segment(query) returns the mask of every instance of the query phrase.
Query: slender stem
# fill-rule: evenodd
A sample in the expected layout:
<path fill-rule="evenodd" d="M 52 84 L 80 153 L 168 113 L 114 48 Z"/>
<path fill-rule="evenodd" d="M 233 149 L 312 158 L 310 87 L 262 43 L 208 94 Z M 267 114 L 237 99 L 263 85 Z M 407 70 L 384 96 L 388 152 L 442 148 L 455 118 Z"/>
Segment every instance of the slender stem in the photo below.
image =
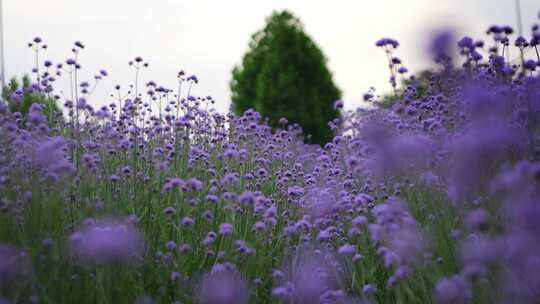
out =
<path fill-rule="evenodd" d="M 3 22 L 3 5 L 2 0 L 0 0 L 0 59 L 1 63 L 0 67 L 1 79 L 1 86 L 2 84 L 1 91 L 3 94 L 4 90 L 5 85 L 6 87 L 5 79 L 5 75 L 4 48 L 4 34 L 3 27 L 4 29 Z"/>
<path fill-rule="evenodd" d="M 520 0 L 515 0 L 516 13 L 518 30 L 518 33 L 521 37 L 523 34 L 522 17 L 521 13 L 521 9 Z"/>
<path fill-rule="evenodd" d="M 39 85 L 40 81 L 39 64 L 39 51 L 36 47 L 35 52 L 35 62 L 37 78 L 37 82 Z"/>
<path fill-rule="evenodd" d="M 190 96 L 190 94 L 193 83 L 190 83 L 189 87 L 188 88 L 187 97 L 185 98 L 189 98 Z"/>
<path fill-rule="evenodd" d="M 524 76 L 526 72 L 525 67 L 525 63 L 524 52 L 523 47 L 520 47 L 520 55 L 521 65 L 522 73 Z"/>
<path fill-rule="evenodd" d="M 389 63 L 389 67 L 391 75 L 391 85 L 393 89 L 394 95 L 396 98 L 397 96 L 397 92 L 395 78 L 395 72 L 393 68 L 393 66 L 391 52 L 389 49 L 386 49 L 386 52 Z"/>
<path fill-rule="evenodd" d="M 177 104 L 176 102 L 177 108 L 177 113 L 176 118 L 178 119 L 180 111 L 180 107 L 181 93 L 182 85 L 182 81 L 179 82 L 179 83 L 177 95 Z"/>

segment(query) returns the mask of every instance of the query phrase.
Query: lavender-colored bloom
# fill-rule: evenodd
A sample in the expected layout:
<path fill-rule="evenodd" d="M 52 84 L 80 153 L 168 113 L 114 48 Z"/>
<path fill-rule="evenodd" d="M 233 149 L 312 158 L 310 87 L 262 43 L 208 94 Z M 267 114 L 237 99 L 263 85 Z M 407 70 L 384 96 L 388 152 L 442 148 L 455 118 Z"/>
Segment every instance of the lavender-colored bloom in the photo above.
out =
<path fill-rule="evenodd" d="M 466 226 L 470 229 L 474 230 L 486 225 L 489 218 L 489 215 L 485 209 L 480 208 L 471 212 L 466 216 L 465 221 Z"/>
<path fill-rule="evenodd" d="M 176 213 L 176 209 L 173 207 L 166 207 L 163 211 L 163 213 L 170 216 L 170 215 L 174 215 Z"/>
<path fill-rule="evenodd" d="M 228 236 L 232 235 L 233 231 L 234 233 L 234 228 L 232 224 L 228 223 L 221 223 L 219 227 L 219 232 L 221 235 Z"/>
<path fill-rule="evenodd" d="M 517 157 L 523 153 L 523 129 L 511 127 L 500 121 L 494 121 L 486 117 L 486 122 L 478 123 L 471 126 L 470 132 L 457 137 L 452 143 L 452 165 L 450 169 L 448 193 L 451 199 L 456 203 L 460 203 L 467 199 L 471 199 L 475 195 L 482 191 L 487 185 L 485 183 L 485 177 L 497 162 L 507 157 Z M 483 116 L 490 114 L 483 110 Z M 491 106 L 492 111 L 497 105 Z"/>
<path fill-rule="evenodd" d="M 304 189 L 301 187 L 297 186 L 293 186 L 288 189 L 288 195 L 292 197 L 296 197 L 303 196 L 304 194 Z"/>
<path fill-rule="evenodd" d="M 382 38 L 376 42 L 376 46 L 379 47 L 391 46 L 391 47 L 395 49 L 396 48 L 399 46 L 399 43 L 395 40 L 391 38 Z"/>
<path fill-rule="evenodd" d="M 186 182 L 189 188 L 193 191 L 198 192 L 202 190 L 203 188 L 203 183 L 199 180 L 195 178 L 191 178 Z"/>
<path fill-rule="evenodd" d="M 181 225 L 185 227 L 192 227 L 190 226 L 194 225 L 195 221 L 190 217 L 184 217 L 181 221 Z"/>
<path fill-rule="evenodd" d="M 353 264 L 354 263 L 358 263 L 362 261 L 363 260 L 363 256 L 360 254 L 355 254 L 352 259 Z"/>
<path fill-rule="evenodd" d="M 470 37 L 466 36 L 462 38 L 457 42 L 458 47 L 462 49 L 467 49 L 471 50 L 474 49 L 474 40 Z"/>
<path fill-rule="evenodd" d="M 307 251 L 305 252 L 300 252 L 300 258 L 296 260 L 294 264 L 290 266 L 292 271 L 291 276 L 286 284 L 281 286 L 286 289 L 279 289 L 275 290 L 276 296 L 287 296 L 286 290 L 290 290 L 290 295 L 295 303 L 319 303 L 320 297 L 328 291 L 333 290 L 336 284 L 335 272 L 333 271 L 328 259 L 326 259 L 321 251 Z"/>
<path fill-rule="evenodd" d="M 174 271 L 170 273 L 170 280 L 174 282 L 179 280 L 182 277 L 180 273 Z"/>
<path fill-rule="evenodd" d="M 178 250 L 180 250 L 178 251 L 182 253 L 186 253 L 190 251 L 191 251 L 192 247 L 191 245 L 187 244 L 183 244 L 181 245 L 180 245 Z"/>
<path fill-rule="evenodd" d="M 365 295 L 370 295 L 376 292 L 377 292 L 377 290 L 375 286 L 371 284 L 367 284 L 363 286 L 362 291 Z"/>
<path fill-rule="evenodd" d="M 350 256 L 355 254 L 356 252 L 356 246 L 348 244 L 345 244 L 338 248 L 338 254 Z"/>
<path fill-rule="evenodd" d="M 229 269 L 220 264 L 216 264 L 210 273 L 205 274 L 198 288 L 197 297 L 201 304 L 244 304 L 248 303 L 249 297 L 248 287 L 245 281 L 237 271 L 233 269 Z"/>
<path fill-rule="evenodd" d="M 166 243 L 166 246 L 169 251 L 174 251 L 176 249 L 177 245 L 174 241 L 170 241 Z"/>
<path fill-rule="evenodd" d="M 352 220 L 352 223 L 353 225 L 361 227 L 366 225 L 368 222 L 367 218 L 364 216 L 358 216 Z"/>
<path fill-rule="evenodd" d="M 136 227 L 129 223 L 117 220 L 105 220 L 89 225 L 83 226 L 71 235 L 69 239 L 69 246 L 73 257 L 78 261 L 83 263 L 102 264 L 120 263 L 122 264 L 136 262 L 142 258 L 144 249 L 144 243 L 142 237 Z"/>
<path fill-rule="evenodd" d="M 290 300 L 291 296 L 292 296 L 291 291 L 289 288 L 282 286 L 272 289 L 272 296 L 279 299 L 283 301 L 287 301 Z"/>
<path fill-rule="evenodd" d="M 55 137 L 39 144 L 35 148 L 35 164 L 40 168 L 46 171 L 48 174 L 53 176 L 57 179 L 72 173 L 76 170 L 71 163 L 67 160 L 65 150 L 67 145 L 63 137 Z"/>
<path fill-rule="evenodd" d="M 450 30 L 442 30 L 437 32 L 432 39 L 429 47 L 429 51 L 432 55 L 434 59 L 437 63 L 443 63 L 452 59 L 453 58 L 455 41 L 454 33 Z"/>
<path fill-rule="evenodd" d="M 254 204 L 255 200 L 255 196 L 253 192 L 249 191 L 244 191 L 238 198 L 238 200 L 241 204 L 246 205 L 250 205 Z"/>
<path fill-rule="evenodd" d="M 458 276 L 454 276 L 452 277 L 443 279 L 438 282 L 435 289 L 436 298 L 438 303 L 443 304 L 464 304 L 469 303 L 471 297 L 469 287 L 464 279 Z"/>
<path fill-rule="evenodd" d="M 164 184 L 162 191 L 163 192 L 165 193 L 170 191 L 173 189 L 181 189 L 185 186 L 185 182 L 182 179 L 178 178 L 173 178 Z"/>
<path fill-rule="evenodd" d="M 28 274 L 30 270 L 30 262 L 29 257 L 26 252 L 11 246 L 0 244 L 0 288 L 11 286 Z"/>

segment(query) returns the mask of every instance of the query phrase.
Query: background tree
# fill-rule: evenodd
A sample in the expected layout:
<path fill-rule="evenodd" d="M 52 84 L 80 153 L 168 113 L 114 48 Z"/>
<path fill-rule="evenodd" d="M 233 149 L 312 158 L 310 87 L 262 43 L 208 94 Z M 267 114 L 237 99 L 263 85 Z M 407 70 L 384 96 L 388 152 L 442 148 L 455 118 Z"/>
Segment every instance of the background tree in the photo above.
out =
<path fill-rule="evenodd" d="M 342 94 L 333 82 L 331 73 L 326 66 L 326 58 L 318 47 L 304 31 L 301 21 L 291 13 L 287 11 L 273 13 L 268 19 L 265 27 L 253 35 L 249 44 L 249 50 L 244 56 L 241 65 L 234 68 L 230 85 L 232 93 L 232 110 L 239 115 L 249 108 L 253 108 L 269 119 L 271 125 L 276 126 L 281 117 L 285 117 L 292 123 L 297 123 L 302 126 L 305 133 L 311 135 L 310 143 L 324 143 L 332 139 L 332 132 L 326 123 L 340 116 L 339 111 L 333 108 L 333 102 L 339 99 Z"/>
<path fill-rule="evenodd" d="M 14 76 L 10 81 L 8 85 L 2 90 L 2 99 L 7 101 L 11 112 L 20 112 L 25 118 L 32 104 L 37 103 L 45 105 L 43 112 L 49 120 L 49 125 L 54 120 L 62 119 L 61 111 L 52 97 L 48 97 L 45 93 L 39 92 L 31 82 L 29 77 L 25 74 L 20 83 Z"/>

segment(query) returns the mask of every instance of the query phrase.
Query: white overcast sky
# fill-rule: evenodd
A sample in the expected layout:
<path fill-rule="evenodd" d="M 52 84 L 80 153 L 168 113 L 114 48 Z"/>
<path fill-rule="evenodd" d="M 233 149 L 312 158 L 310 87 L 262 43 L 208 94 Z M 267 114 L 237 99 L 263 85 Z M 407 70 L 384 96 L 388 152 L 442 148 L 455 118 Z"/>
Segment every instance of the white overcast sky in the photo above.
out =
<path fill-rule="evenodd" d="M 136 56 L 141 56 L 152 65 L 144 74 L 143 81 L 152 80 L 170 87 L 175 85 L 177 71 L 183 69 L 198 76 L 200 83 L 194 91 L 195 95 L 212 95 L 217 101 L 216 109 L 226 111 L 230 103 L 229 83 L 233 66 L 241 61 L 251 34 L 263 27 L 267 16 L 274 10 L 289 9 L 301 19 L 307 32 L 323 50 L 338 87 L 342 90 L 346 108 L 354 108 L 361 104 L 361 96 L 372 85 L 380 91 L 388 91 L 388 86 L 385 54 L 374 46 L 374 42 L 381 37 L 392 37 L 400 41 L 401 45 L 397 52 L 409 69 L 416 71 L 428 65 L 425 49 L 428 34 L 438 27 L 454 27 L 461 33 L 480 37 L 490 24 L 516 24 L 514 0 L 369 0 L 342 1 L 292 0 L 285 1 L 239 0 L 222 1 L 194 0 L 190 1 L 178 0 L 4 0 L 4 22 L 6 73 L 8 77 L 29 72 L 33 64 L 33 54 L 25 45 L 35 36 L 40 36 L 50 46 L 43 57 L 56 63 L 70 57 L 72 42 L 79 40 L 87 45 L 80 59 L 87 81 L 100 69 L 106 69 L 111 75 L 101 83 L 91 101 L 95 106 L 111 103 L 108 97 L 117 83 L 126 86 L 133 80 L 133 73 L 126 63 Z M 540 0 L 521 0 L 524 28 L 527 36 L 540 8 Z"/>

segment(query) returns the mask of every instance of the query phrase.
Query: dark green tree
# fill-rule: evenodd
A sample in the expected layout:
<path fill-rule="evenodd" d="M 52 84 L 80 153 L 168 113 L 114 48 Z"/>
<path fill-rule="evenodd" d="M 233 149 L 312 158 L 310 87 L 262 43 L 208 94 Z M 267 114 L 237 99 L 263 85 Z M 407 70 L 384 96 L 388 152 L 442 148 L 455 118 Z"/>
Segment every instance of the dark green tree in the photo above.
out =
<path fill-rule="evenodd" d="M 230 85 L 232 94 L 232 110 L 239 115 L 248 109 L 253 108 L 269 119 L 271 126 L 277 126 L 280 117 L 285 117 L 292 123 L 297 123 L 302 126 L 304 133 L 311 135 L 310 142 L 320 144 L 331 140 L 333 134 L 327 123 L 340 115 L 338 110 L 334 109 L 333 103 L 341 97 L 340 91 L 333 82 L 331 73 L 326 66 L 326 59 L 320 49 L 304 31 L 301 21 L 291 13 L 287 11 L 273 13 L 268 19 L 265 27 L 253 35 L 249 44 L 249 50 L 244 56 L 241 64 L 233 69 L 232 78 Z"/>
<path fill-rule="evenodd" d="M 46 105 L 42 113 L 48 118 L 50 125 L 54 119 L 57 121 L 62 118 L 61 111 L 53 98 L 42 92 L 33 92 L 30 89 L 32 84 L 29 77 L 25 75 L 20 83 L 14 76 L 10 81 L 8 85 L 3 89 L 2 94 L 3 100 L 7 101 L 11 112 L 20 112 L 25 118 L 32 104 L 37 103 Z"/>

